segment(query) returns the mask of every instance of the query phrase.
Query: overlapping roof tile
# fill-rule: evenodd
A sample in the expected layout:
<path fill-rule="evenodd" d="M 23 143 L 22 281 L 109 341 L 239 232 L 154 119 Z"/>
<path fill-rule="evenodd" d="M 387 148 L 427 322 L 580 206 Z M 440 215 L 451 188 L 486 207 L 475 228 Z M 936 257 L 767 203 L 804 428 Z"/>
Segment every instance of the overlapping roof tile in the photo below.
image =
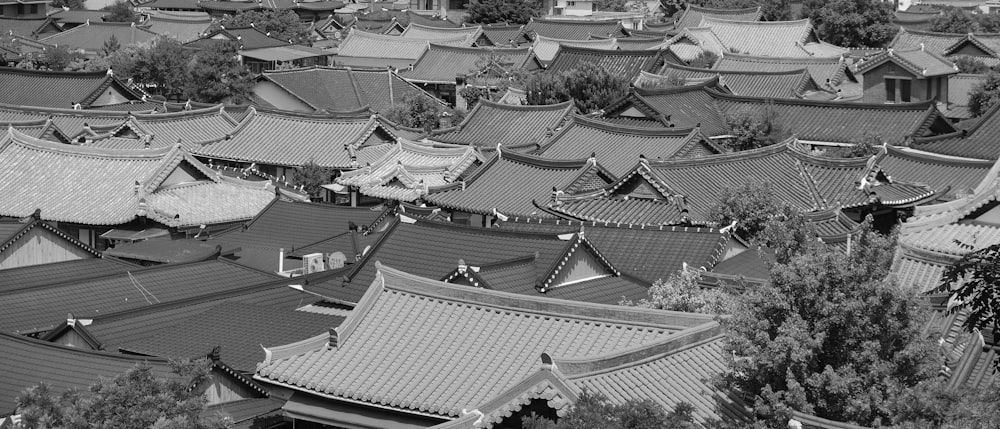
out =
<path fill-rule="evenodd" d="M 914 139 L 912 147 L 923 151 L 936 153 L 944 155 L 968 158 L 994 160 L 1000 157 L 1000 115 L 996 112 L 1000 111 L 1000 106 L 993 106 L 977 120 L 975 124 L 969 128 L 943 135 L 931 137 Z"/>
<path fill-rule="evenodd" d="M 619 49 L 628 50 L 633 50 L 652 49 L 661 45 L 666 40 L 661 37 L 629 37 L 627 38 L 615 39 Z"/>
<path fill-rule="evenodd" d="M 393 105 L 402 101 L 406 95 L 427 93 L 395 73 L 387 70 L 355 70 L 347 68 L 319 67 L 311 68 L 265 72 L 260 78 L 272 82 L 318 111 L 323 110 L 333 112 L 355 111 L 365 107 L 377 112 L 383 112 Z"/>
<path fill-rule="evenodd" d="M 775 57 L 753 56 L 731 53 L 727 53 L 721 56 L 713 67 L 715 69 L 729 71 L 747 71 L 776 72 L 798 70 L 803 68 L 807 69 L 818 85 L 823 86 L 828 83 L 835 86 L 846 82 L 858 82 L 851 69 L 841 56 L 831 57 Z"/>
<path fill-rule="evenodd" d="M 722 150 L 711 143 L 698 129 L 644 128 L 632 128 L 619 126 L 598 120 L 585 118 L 580 116 L 573 116 L 569 122 L 558 132 L 543 143 L 537 154 L 544 158 L 559 159 L 581 159 L 595 154 L 599 163 L 617 176 L 623 175 L 637 164 L 640 154 L 650 159 L 688 158 L 718 153 Z"/>
<path fill-rule="evenodd" d="M 89 22 L 74 28 L 42 38 L 39 42 L 51 45 L 64 46 L 74 50 L 79 49 L 92 54 L 101 52 L 104 45 L 113 35 L 122 46 L 145 43 L 158 35 L 143 27 L 137 26 L 132 23 L 99 23 Z"/>
<path fill-rule="evenodd" d="M 195 143 L 224 137 L 235 129 L 238 123 L 223 111 L 223 107 L 220 105 L 215 107 L 170 113 L 143 114 L 135 113 L 119 124 L 102 125 L 92 124 L 88 132 L 82 136 L 85 140 L 84 145 L 113 149 L 136 149 L 151 148 L 156 149 L 173 146 L 179 142 L 189 148 Z"/>
<path fill-rule="evenodd" d="M 935 189 L 940 190 L 949 189 L 944 198 L 955 198 L 962 195 L 969 195 L 983 179 L 996 162 L 989 160 L 969 160 L 957 159 L 917 150 L 887 146 L 885 155 L 879 158 L 878 162 L 882 169 L 898 180 L 914 183 L 924 183 Z"/>
<path fill-rule="evenodd" d="M 539 353 L 573 357 L 596 355 L 655 342 L 681 329 L 706 323 L 709 317 L 564 301 L 522 296 L 431 281 L 381 266 L 378 281 L 371 286 L 362 301 L 336 332 L 336 347 L 327 347 L 330 335 L 325 334 L 298 345 L 303 354 L 284 347 L 272 349 L 272 358 L 258 366 L 256 379 L 280 385 L 294 386 L 331 399 L 357 401 L 407 412 L 427 413 L 448 418 L 458 417 L 462 408 L 475 407 L 535 372 Z M 453 341 L 470 335 L 489 340 L 479 342 Z M 647 317 L 641 326 L 629 321 L 639 313 Z M 602 323 L 585 323 L 594 317 L 599 317 Z M 436 380 L 429 389 L 427 380 Z M 499 348 L 508 352 L 495 354 Z"/>
<path fill-rule="evenodd" d="M 660 69 L 665 62 L 665 51 L 647 50 L 628 51 L 620 50 L 612 51 L 608 50 L 569 46 L 560 46 L 558 51 L 547 68 L 547 72 L 557 73 L 570 71 L 583 63 L 591 63 L 602 67 L 613 74 L 626 77 L 631 81 L 643 71 L 654 72 Z"/>
<path fill-rule="evenodd" d="M 626 35 L 620 21 L 583 21 L 563 20 L 532 18 L 529 23 L 525 25 L 524 32 L 532 37 L 539 35 L 550 38 L 564 40 L 586 40 L 598 37 L 622 37 Z"/>
<path fill-rule="evenodd" d="M 520 25 L 507 25 L 489 24 L 482 27 L 483 31 L 483 36 L 495 46 L 511 46 L 515 47 L 528 42 L 523 30 L 524 27 Z"/>
<path fill-rule="evenodd" d="M 106 72 L 59 72 L 28 70 L 2 67 L 0 71 L 0 104 L 56 108 L 71 108 L 75 102 L 89 107 L 106 91 L 114 89 L 127 99 L 137 99 L 141 97 Z"/>
<path fill-rule="evenodd" d="M 539 35 L 535 37 L 532 46 L 532 51 L 543 65 L 547 65 L 553 60 L 561 46 L 568 46 L 589 48 L 593 49 L 614 50 L 618 49 L 617 40 L 613 38 L 580 40 L 566 39 L 567 40 L 550 38 Z"/>
<path fill-rule="evenodd" d="M 863 73 L 887 62 L 897 64 L 917 76 L 930 77 L 957 74 L 959 69 L 954 63 L 924 48 L 915 49 L 890 49 L 865 60 L 857 65 L 857 73 Z"/>
<path fill-rule="evenodd" d="M 965 34 L 958 34 L 931 32 L 911 30 L 902 28 L 888 46 L 896 50 L 919 49 L 923 46 L 927 50 L 943 55 L 948 48 L 954 45 L 965 37 Z"/>
<path fill-rule="evenodd" d="M 415 62 L 412 70 L 403 71 L 401 75 L 409 81 L 419 83 L 454 84 L 457 76 L 468 75 L 470 78 L 489 71 L 484 69 L 491 67 L 502 67 L 509 70 L 515 70 L 523 68 L 527 62 L 531 53 L 530 48 L 474 48 L 440 45 L 432 43 Z M 497 62 L 497 64 L 484 64 L 488 60 Z"/>
<path fill-rule="evenodd" d="M 396 36 L 390 36 L 368 33 L 352 29 L 340 45 L 338 51 L 338 57 L 409 60 L 414 63 L 428 47 L 430 41 L 423 39 L 407 39 Z M 450 39 L 435 39 L 434 43 L 444 45 L 469 47 L 475 41 L 470 41 L 468 35 L 459 35 Z"/>
<path fill-rule="evenodd" d="M 540 144 L 551 132 L 560 127 L 574 109 L 572 101 L 551 105 L 526 106 L 497 103 L 481 99 L 461 123 L 454 127 L 434 131 L 428 138 L 436 142 L 477 146 L 484 149 L 492 149 L 499 145 L 515 148 Z"/>
<path fill-rule="evenodd" d="M 751 55 L 783 57 L 807 57 L 812 55 L 804 48 L 805 44 L 816 41 L 812 24 L 808 19 L 793 21 L 758 21 L 752 22 L 727 19 L 721 19 L 705 16 L 697 27 L 709 27 L 726 48 Z"/>
<path fill-rule="evenodd" d="M 241 50 L 246 49 L 246 50 L 272 47 L 287 46 L 291 44 L 289 40 L 282 40 L 272 37 L 267 33 L 252 27 L 230 28 L 224 28 L 220 27 L 206 33 L 201 38 L 185 43 L 186 46 L 204 49 L 222 40 L 228 40 L 237 43 Z"/>
<path fill-rule="evenodd" d="M 443 186 L 458 180 L 469 169 L 474 170 L 483 160 L 481 155 L 471 147 L 437 148 L 417 144 L 401 140 L 381 158 L 370 165 L 359 169 L 342 173 L 336 180 L 338 184 L 357 187 L 366 195 L 403 201 L 411 201 L 416 199 L 426 191 L 427 187 Z"/>
<path fill-rule="evenodd" d="M 0 270 L 0 293 L 22 289 L 28 289 L 49 284 L 59 283 L 72 280 L 79 280 L 110 275 L 136 269 L 138 266 L 112 258 L 86 258 L 53 263 L 40 264 L 16 268 Z"/>
<path fill-rule="evenodd" d="M 36 19 L 18 19 L 0 18 L 0 33 L 16 35 L 24 37 L 36 38 L 61 31 L 60 27 L 50 18 Z"/>
<path fill-rule="evenodd" d="M 665 126 L 671 124 L 678 128 L 700 128 L 705 135 L 714 136 L 729 134 L 729 129 L 711 94 L 704 89 L 719 83 L 713 79 L 702 84 L 674 88 L 654 89 L 633 88 L 625 97 L 605 108 L 607 118 L 630 118 L 653 119 Z"/>
<path fill-rule="evenodd" d="M 447 40 L 453 40 L 459 37 L 463 36 L 475 43 L 483 34 L 482 26 L 446 27 L 438 27 L 419 24 L 411 22 L 399 36 L 406 39 L 422 40 L 426 41 Z"/>
<path fill-rule="evenodd" d="M 818 89 L 812 77 L 806 69 L 770 72 L 709 70 L 676 65 L 668 63 L 656 74 L 643 73 L 635 80 L 635 85 L 641 87 L 644 82 L 659 82 L 666 81 L 672 76 L 689 80 L 702 81 L 715 77 L 719 77 L 719 83 L 736 95 L 775 98 L 798 98 L 807 91 Z"/>
<path fill-rule="evenodd" d="M 760 21 L 761 17 L 761 11 L 760 7 L 756 7 L 736 9 L 719 9 L 703 7 L 689 4 L 678 19 L 676 19 L 674 25 L 675 29 L 681 29 L 691 27 L 696 27 L 700 25 L 704 17 L 716 18 L 737 21 Z"/>
<path fill-rule="evenodd" d="M 67 108 L 36 107 L 0 104 L 0 121 L 11 122 L 37 121 L 51 119 L 56 125 L 67 137 L 74 138 L 84 132 L 88 125 L 119 125 L 128 119 L 128 112 L 89 110 L 75 110 Z"/>
<path fill-rule="evenodd" d="M 151 11 L 148 18 L 143 24 L 151 31 L 158 34 L 173 36 L 183 43 L 197 39 L 205 33 L 213 23 L 213 19 L 205 12 L 183 12 L 161 11 Z"/>

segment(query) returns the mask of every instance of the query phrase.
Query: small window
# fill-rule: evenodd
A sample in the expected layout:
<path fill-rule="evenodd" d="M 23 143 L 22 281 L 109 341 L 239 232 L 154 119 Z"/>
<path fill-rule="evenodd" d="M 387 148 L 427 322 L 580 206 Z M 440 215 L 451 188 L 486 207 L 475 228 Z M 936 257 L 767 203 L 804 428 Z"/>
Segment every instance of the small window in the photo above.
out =
<path fill-rule="evenodd" d="M 31 4 L 30 7 L 30 14 L 32 14 L 33 15 L 38 13 L 38 5 L 36 4 Z"/>
<path fill-rule="evenodd" d="M 568 1 L 567 4 L 569 6 L 575 6 L 576 1 Z"/>
<path fill-rule="evenodd" d="M 901 79 L 900 82 L 900 102 L 911 102 L 911 87 L 912 81 L 907 79 Z"/>
<path fill-rule="evenodd" d="M 20 15 L 26 14 L 25 13 L 24 4 L 18 4 L 17 7 L 17 14 Z"/>
<path fill-rule="evenodd" d="M 895 86 L 896 80 L 894 79 L 885 79 L 885 101 L 890 103 L 895 102 L 896 96 Z"/>

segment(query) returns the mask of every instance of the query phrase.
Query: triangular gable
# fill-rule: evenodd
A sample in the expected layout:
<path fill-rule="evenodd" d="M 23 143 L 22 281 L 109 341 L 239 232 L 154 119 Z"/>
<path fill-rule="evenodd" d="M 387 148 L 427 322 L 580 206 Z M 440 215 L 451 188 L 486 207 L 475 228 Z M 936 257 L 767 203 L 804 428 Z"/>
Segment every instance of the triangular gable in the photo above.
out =
<path fill-rule="evenodd" d="M 143 186 L 146 193 L 152 193 L 161 187 L 182 182 L 187 182 L 205 180 L 218 182 L 217 174 L 192 156 L 179 143 L 164 158 L 160 168 L 151 176 L 146 181 Z"/>
<path fill-rule="evenodd" d="M 955 43 L 944 50 L 943 54 L 947 56 L 954 55 L 966 55 L 988 57 L 998 57 L 998 52 L 982 41 L 973 34 L 970 33 Z"/>
<path fill-rule="evenodd" d="M 45 221 L 41 220 L 41 213 L 38 209 L 31 217 L 32 220 L 9 236 L 5 237 L 0 237 L 0 256 L 17 246 L 19 242 L 25 243 L 22 238 L 36 236 L 35 234 L 44 234 L 49 237 L 45 239 L 63 240 L 67 242 L 71 245 L 72 252 L 81 258 L 94 256 L 101 257 L 101 252 L 86 244 L 49 223 Z M 13 268 L 4 266 L 3 259 L 0 259 L 0 269 L 5 268 Z"/>
<path fill-rule="evenodd" d="M 592 243 L 585 238 L 582 226 L 581 231 L 577 234 L 575 239 L 568 245 L 561 258 L 557 260 L 544 279 L 540 283 L 540 292 L 544 293 L 551 289 L 603 277 L 616 276 L 622 275 L 596 248 Z"/>

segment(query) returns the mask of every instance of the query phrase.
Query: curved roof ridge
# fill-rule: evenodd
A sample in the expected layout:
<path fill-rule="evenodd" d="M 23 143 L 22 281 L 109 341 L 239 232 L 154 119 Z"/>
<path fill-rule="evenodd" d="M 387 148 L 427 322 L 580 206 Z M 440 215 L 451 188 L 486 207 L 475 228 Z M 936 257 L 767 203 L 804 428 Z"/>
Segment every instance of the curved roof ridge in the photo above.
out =
<path fill-rule="evenodd" d="M 225 105 L 221 103 L 216 105 L 212 106 L 189 110 L 183 110 L 174 112 L 154 113 L 132 112 L 132 116 L 137 119 L 147 120 L 148 121 L 165 120 L 190 117 L 196 117 L 214 115 L 221 115 L 221 110 Z"/>
<path fill-rule="evenodd" d="M 544 158 L 524 153 L 514 152 L 506 152 L 501 149 L 496 156 L 503 160 L 508 160 L 541 168 L 579 169 L 585 166 L 589 163 L 590 158 L 576 159 L 556 159 Z M 480 171 L 486 170 L 483 168 L 479 168 Z"/>
<path fill-rule="evenodd" d="M 563 126 L 562 130 L 566 130 L 575 124 L 605 131 L 630 135 L 653 136 L 690 136 L 698 133 L 698 127 L 688 128 L 648 127 L 631 127 L 610 122 L 595 118 L 589 118 L 579 115 L 570 115 L 570 122 Z"/>
<path fill-rule="evenodd" d="M 496 109 L 516 111 L 557 111 L 571 108 L 575 103 L 571 100 L 559 103 L 543 105 L 518 105 L 502 103 L 484 99 L 482 99 L 476 104 Z"/>
<path fill-rule="evenodd" d="M 641 56 L 650 57 L 660 55 L 660 50 L 611 50 L 576 46 L 570 45 L 565 45 L 559 44 L 559 51 L 553 61 L 564 53 L 588 53 L 597 54 L 603 56 Z"/>
<path fill-rule="evenodd" d="M 802 57 L 776 57 L 762 56 L 738 53 L 725 52 L 720 58 L 743 60 L 758 60 L 762 62 L 784 62 L 782 61 L 793 62 L 821 63 L 832 62 L 843 62 L 843 56 L 821 57 L 816 56 Z"/>
<path fill-rule="evenodd" d="M 438 147 L 425 145 L 402 138 L 398 138 L 397 144 L 401 150 L 419 153 L 423 155 L 441 157 L 459 157 L 464 155 L 470 151 L 475 152 L 475 148 L 471 146 Z"/>
<path fill-rule="evenodd" d="M 688 6 L 688 10 L 695 10 L 701 12 L 705 12 L 728 13 L 732 14 L 743 13 L 749 13 L 760 10 L 760 6 L 751 7 L 743 8 L 711 8 L 697 5 L 689 4 Z"/>
<path fill-rule="evenodd" d="M 580 40 L 570 39 L 561 39 L 548 37 L 540 35 L 536 35 L 535 38 L 536 38 L 535 43 L 541 42 L 543 41 L 561 43 L 566 42 L 564 43 L 585 44 L 583 45 L 590 44 L 598 45 L 607 44 L 611 44 L 616 43 L 616 38 L 612 37 L 611 38 L 597 39 Z"/>
<path fill-rule="evenodd" d="M 775 21 L 750 21 L 730 20 L 721 18 L 709 17 L 702 17 L 702 24 L 716 22 L 716 23 L 731 24 L 774 27 L 783 26 L 789 27 L 793 26 L 810 25 L 811 27 L 811 22 L 809 18 L 805 18 L 797 20 Z"/>
<path fill-rule="evenodd" d="M 784 142 L 782 142 L 760 148 L 736 152 L 704 156 L 692 158 L 669 159 L 663 160 L 647 160 L 649 166 L 654 169 L 656 168 L 687 167 L 697 165 L 708 165 L 719 164 L 741 160 L 763 158 L 793 152 L 789 144 L 796 139 L 792 137 Z"/>
<path fill-rule="evenodd" d="M 680 65 L 667 62 L 664 66 L 663 70 L 670 69 L 674 69 L 711 74 L 725 74 L 748 75 L 766 75 L 771 76 L 794 75 L 801 74 L 804 72 L 808 72 L 808 68 L 792 69 L 781 71 L 762 71 L 740 70 L 731 70 L 709 69 Z M 659 77 L 666 77 L 666 75 L 651 73 L 647 74 Z"/>
<path fill-rule="evenodd" d="M 868 103 L 848 103 L 833 101 L 780 98 L 746 96 L 742 96 L 725 93 L 709 88 L 704 89 L 714 98 L 738 102 L 769 102 L 780 105 L 796 105 L 820 107 L 841 108 L 860 108 L 882 110 L 915 110 L 925 111 L 929 108 L 936 108 L 936 103 L 932 100 L 907 103 L 884 104 Z"/>
<path fill-rule="evenodd" d="M 448 27 L 438 27 L 420 24 L 415 22 L 411 22 L 407 25 L 407 29 L 411 27 L 435 31 L 435 32 L 456 33 L 474 33 L 483 27 L 479 24 L 471 26 L 456 27 L 452 28 Z M 392 37 L 398 37 L 397 35 Z"/>
<path fill-rule="evenodd" d="M 608 21 L 573 20 L 565 19 L 549 19 L 537 17 L 532 17 L 527 25 L 525 24 L 526 27 L 532 23 L 534 23 L 568 25 L 573 25 L 583 27 L 591 27 L 606 26 L 612 23 Z M 618 22 L 619 26 L 620 22 Z"/>
<path fill-rule="evenodd" d="M 886 145 L 886 156 L 890 156 L 922 162 L 944 164 L 955 166 L 977 167 L 992 166 L 997 162 L 995 160 L 985 159 L 965 158 L 924 151 L 919 149 L 911 148 L 899 147 L 891 145 Z"/>
<path fill-rule="evenodd" d="M 370 119 L 372 115 L 367 113 L 367 106 L 363 106 L 362 108 L 350 111 L 327 113 L 303 112 L 299 112 L 277 109 L 272 109 L 259 107 L 255 107 L 255 110 L 258 115 L 286 118 L 298 118 L 310 120 L 328 120 L 326 121 L 337 120 L 344 121 L 365 120 Z"/>
<path fill-rule="evenodd" d="M 110 77 L 107 73 L 107 71 L 95 71 L 91 72 L 81 71 L 64 71 L 42 70 L 35 70 L 12 67 L 0 67 L 0 73 L 4 72 L 34 76 L 69 76 L 78 78 L 85 77 L 101 78 Z"/>
<path fill-rule="evenodd" d="M 866 166 L 871 157 L 835 158 L 810 154 L 796 144 L 797 139 L 791 138 L 787 143 L 791 154 L 798 159 L 803 160 L 815 165 L 830 167 L 853 167 Z"/>
<path fill-rule="evenodd" d="M 517 54 L 526 53 L 531 49 L 528 47 L 491 47 L 487 49 L 476 47 L 458 46 L 435 43 L 441 41 L 452 41 L 449 39 L 436 39 L 428 41 L 429 45 L 429 49 L 443 50 L 455 52 L 470 53 L 478 55 L 482 55 L 487 52 L 491 51 L 503 54 Z M 395 38 L 399 36 L 391 36 Z"/>
<path fill-rule="evenodd" d="M 0 127 L 26 127 L 41 126 L 49 124 L 52 120 L 48 118 L 38 118 L 40 119 L 12 120 L 0 120 Z"/>
<path fill-rule="evenodd" d="M 32 149 L 64 154 L 68 156 L 95 157 L 125 159 L 155 159 L 162 158 L 174 150 L 176 146 L 166 146 L 161 148 L 139 149 L 113 149 L 89 146 L 70 145 L 34 138 L 13 128 L 8 128 L 7 141 Z M 1 151 L 4 146 L 0 146 Z"/>
<path fill-rule="evenodd" d="M 644 97 L 662 95 L 669 95 L 690 92 L 701 92 L 718 83 L 718 78 L 717 76 L 707 81 L 691 85 L 687 85 L 675 87 L 650 89 L 634 87 L 631 89 L 636 95 Z M 705 69 L 710 71 L 713 69 Z"/>
<path fill-rule="evenodd" d="M 372 40 L 389 41 L 400 43 L 415 44 L 428 44 L 428 39 L 417 39 L 403 38 L 399 36 L 385 35 L 367 32 L 351 28 L 351 29 L 348 35 L 344 40 L 346 42 L 348 37 L 354 37 L 367 38 Z M 467 41 L 468 35 L 462 35 L 458 37 L 443 39 L 435 39 L 434 41 L 439 43 L 442 42 Z"/>
<path fill-rule="evenodd" d="M 914 34 L 924 36 L 932 36 L 953 38 L 954 37 L 963 37 L 968 35 L 970 33 L 954 33 L 936 32 L 928 30 L 921 30 L 902 28 L 901 26 L 901 33 L 905 32 L 906 33 Z M 974 36 L 1000 36 L 1000 33 L 973 33 Z"/>
<path fill-rule="evenodd" d="M 80 110 L 69 108 L 43 107 L 37 106 L 29 106 L 6 104 L 0 103 L 0 110 L 8 109 L 16 111 L 37 113 L 40 114 L 52 114 L 69 115 L 91 117 L 104 117 L 127 118 L 133 114 L 126 111 L 100 110 Z"/>

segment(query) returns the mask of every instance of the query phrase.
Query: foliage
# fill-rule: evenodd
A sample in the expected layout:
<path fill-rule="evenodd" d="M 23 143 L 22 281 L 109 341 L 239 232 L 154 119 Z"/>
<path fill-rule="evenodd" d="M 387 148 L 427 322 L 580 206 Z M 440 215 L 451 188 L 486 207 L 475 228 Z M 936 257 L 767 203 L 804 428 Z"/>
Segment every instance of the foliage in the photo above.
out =
<path fill-rule="evenodd" d="M 486 48 L 476 61 L 473 68 L 467 71 L 468 84 L 458 94 L 464 98 L 469 109 L 475 106 L 480 98 L 492 99 L 492 94 L 503 94 L 511 87 L 523 87 L 529 76 L 527 71 L 511 63 L 509 57 L 500 55 L 496 49 Z"/>
<path fill-rule="evenodd" d="M 979 25 L 971 15 L 958 8 L 952 7 L 946 7 L 942 14 L 932 19 L 931 24 L 930 31 L 938 32 L 962 34 L 963 33 L 970 33 L 979 31 Z"/>
<path fill-rule="evenodd" d="M 225 42 L 212 44 L 195 55 L 188 68 L 189 77 L 185 91 L 188 98 L 209 103 L 228 102 L 236 104 L 250 102 L 254 80 L 254 76 L 246 67 L 239 62 L 237 47 L 234 42 Z"/>
<path fill-rule="evenodd" d="M 725 143 L 731 150 L 740 151 L 754 149 L 772 145 L 787 137 L 780 123 L 777 112 L 769 102 L 761 109 L 755 109 L 748 107 L 744 107 L 726 115 L 725 120 L 733 137 Z"/>
<path fill-rule="evenodd" d="M 971 114 L 975 117 L 981 116 L 1000 100 L 1000 72 L 992 71 L 986 75 L 986 80 L 973 86 L 969 93 L 969 99 L 968 106 Z"/>
<path fill-rule="evenodd" d="M 81 10 L 86 8 L 84 4 L 86 0 L 54 0 L 49 4 L 55 9 L 60 9 L 64 7 L 68 8 L 72 10 Z"/>
<path fill-rule="evenodd" d="M 689 62 L 688 65 L 692 67 L 705 68 L 712 68 L 718 59 L 718 57 L 714 52 L 708 51 L 703 50 L 697 57 Z"/>
<path fill-rule="evenodd" d="M 17 399 L 17 413 L 21 414 L 24 427 L 107 428 L 220 428 L 231 427 L 228 419 L 216 417 L 207 418 L 201 415 L 206 407 L 206 400 L 199 390 L 188 387 L 206 382 L 209 378 L 207 360 L 175 364 L 175 372 L 188 381 L 172 380 L 156 376 L 148 364 L 139 364 L 112 378 L 103 378 L 91 385 L 87 391 L 71 390 L 57 396 L 48 385 L 43 384 L 26 389 Z"/>
<path fill-rule="evenodd" d="M 964 386 L 957 388 L 948 388 L 946 379 L 938 378 L 921 382 L 912 388 L 902 389 L 893 395 L 889 405 L 893 427 L 901 429 L 933 429 L 988 428 L 1000 427 L 1000 404 L 997 400 L 1000 395 L 1000 385 L 995 384 L 979 388 Z"/>
<path fill-rule="evenodd" d="M 490 97 L 490 90 L 482 87 L 466 86 L 461 90 L 459 91 L 459 95 L 464 99 L 468 108 L 471 109 L 477 104 L 480 99 L 484 98 L 489 99 Z"/>
<path fill-rule="evenodd" d="M 147 91 L 161 95 L 169 99 L 179 99 L 184 93 L 184 88 L 188 84 L 187 65 L 191 59 L 191 52 L 185 48 L 177 39 L 163 36 L 157 36 L 149 42 L 136 58 L 131 77 L 137 82 L 145 85 Z"/>
<path fill-rule="evenodd" d="M 526 84 L 527 99 L 528 105 L 553 104 L 562 102 L 572 99 L 579 111 L 587 113 L 599 110 L 603 108 L 626 94 L 630 83 L 626 77 L 613 74 L 597 64 L 585 62 L 566 72 L 557 74 L 544 73 L 532 76 Z"/>
<path fill-rule="evenodd" d="M 600 11 L 623 12 L 628 11 L 628 8 L 626 0 L 598 0 L 594 2 L 596 9 Z"/>
<path fill-rule="evenodd" d="M 295 169 L 291 179 L 294 186 L 301 186 L 304 190 L 311 198 L 318 198 L 323 190 L 322 185 L 328 184 L 332 182 L 334 175 L 334 171 L 329 168 L 321 167 L 312 160 L 310 160 L 301 167 Z"/>
<path fill-rule="evenodd" d="M 893 18 L 893 3 L 874 0 L 805 0 L 803 14 L 812 20 L 821 39 L 834 45 L 846 47 L 884 47 L 896 34 L 899 28 L 891 22 Z"/>
<path fill-rule="evenodd" d="M 109 12 L 108 14 L 104 16 L 103 20 L 107 22 L 133 22 L 138 23 L 140 18 L 133 8 L 131 3 L 127 0 L 115 0 L 115 2 L 109 5 L 105 6 L 102 10 Z"/>
<path fill-rule="evenodd" d="M 853 145 L 840 152 L 841 158 L 846 158 L 869 157 L 881 153 L 881 147 L 883 143 L 883 139 L 879 135 L 869 132 L 865 132 L 862 136 L 851 140 L 850 143 Z"/>
<path fill-rule="evenodd" d="M 969 315 L 963 325 L 968 331 L 990 329 L 1000 333 L 1000 321 L 997 317 L 997 313 L 1000 308 L 1000 289 L 996 285 L 1000 284 L 1000 244 L 995 244 L 978 250 L 971 251 L 946 269 L 942 276 L 943 282 L 935 291 L 940 292 L 950 292 L 953 298 L 962 304 L 953 308 L 952 313 L 964 309 L 969 309 Z M 975 243 L 958 243 L 969 250 L 974 249 Z M 993 364 L 1000 370 L 1000 356 Z"/>
<path fill-rule="evenodd" d="M 983 62 L 971 56 L 960 56 L 954 61 L 960 73 L 981 74 L 985 74 L 991 71 L 991 68 Z"/>
<path fill-rule="evenodd" d="M 382 112 L 383 116 L 401 126 L 412 128 L 418 128 L 428 132 L 432 130 L 440 127 L 440 119 L 442 115 L 454 115 L 454 111 L 449 110 L 436 100 L 423 93 L 409 93 L 404 96 L 400 103 L 395 104 L 384 112 Z"/>
<path fill-rule="evenodd" d="M 309 44 L 309 31 L 300 21 L 299 17 L 293 10 L 279 10 L 265 9 L 260 11 L 256 10 L 239 11 L 234 15 L 225 15 L 220 22 L 224 28 L 243 28 L 252 26 L 256 29 L 268 34 L 272 37 L 284 41 L 290 41 L 295 44 Z"/>
<path fill-rule="evenodd" d="M 648 399 L 633 399 L 619 405 L 611 404 L 605 396 L 599 393 L 592 393 L 585 390 L 569 413 L 562 417 L 556 423 L 533 414 L 522 419 L 523 429 L 605 429 L 610 428 L 633 429 L 692 429 L 696 427 L 693 417 L 694 406 L 682 401 L 669 413 L 656 403 Z"/>
<path fill-rule="evenodd" d="M 119 50 L 121 46 L 116 36 L 113 33 L 110 38 L 104 42 L 102 48 L 102 52 L 104 56 L 108 56 Z"/>
<path fill-rule="evenodd" d="M 653 79 L 645 79 L 639 82 L 636 87 L 644 89 L 655 89 L 670 88 L 683 86 L 687 83 L 686 79 L 675 72 L 671 71 L 661 77 Z"/>
<path fill-rule="evenodd" d="M 470 23 L 488 24 L 504 22 L 510 24 L 526 24 L 533 17 L 542 15 L 542 2 L 538 0 L 470 0 L 466 9 L 465 22 Z"/>
<path fill-rule="evenodd" d="M 937 352 L 934 342 L 921 331 L 925 315 L 917 297 L 899 287 L 889 274 L 896 238 L 878 235 L 866 221 L 848 251 L 813 240 L 797 241 L 798 249 L 779 259 L 771 269 L 771 283 L 745 292 L 731 317 L 721 321 L 727 331 L 724 349 L 729 361 L 729 370 L 723 377 L 723 387 L 735 389 L 751 400 L 758 423 L 776 427 L 785 427 L 790 410 L 796 410 L 833 420 L 871 425 L 889 418 L 888 398 L 900 389 L 910 388 L 936 374 L 934 362 Z"/>
<path fill-rule="evenodd" d="M 728 187 L 723 189 L 719 200 L 709 210 L 709 219 L 721 227 L 728 226 L 735 220 L 736 224 L 732 232 L 754 244 L 758 244 L 758 238 L 772 220 L 790 216 L 791 210 L 787 204 L 779 200 L 772 189 L 771 183 L 767 181 L 749 180 L 739 187 Z"/>
<path fill-rule="evenodd" d="M 644 298 L 634 303 L 628 300 L 622 300 L 621 305 L 685 312 L 715 314 L 728 314 L 733 304 L 734 297 L 727 291 L 720 288 L 702 289 L 699 283 L 702 270 L 686 266 L 665 280 L 658 280 L 647 290 L 648 298 Z"/>

